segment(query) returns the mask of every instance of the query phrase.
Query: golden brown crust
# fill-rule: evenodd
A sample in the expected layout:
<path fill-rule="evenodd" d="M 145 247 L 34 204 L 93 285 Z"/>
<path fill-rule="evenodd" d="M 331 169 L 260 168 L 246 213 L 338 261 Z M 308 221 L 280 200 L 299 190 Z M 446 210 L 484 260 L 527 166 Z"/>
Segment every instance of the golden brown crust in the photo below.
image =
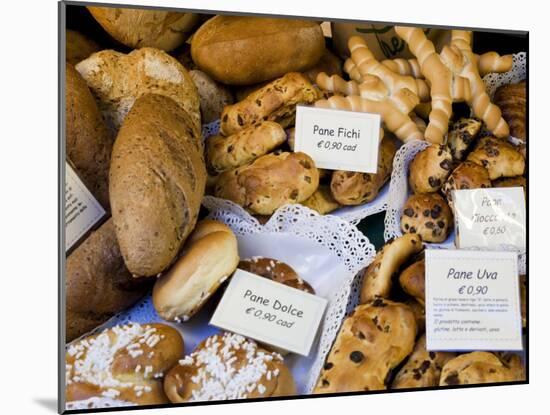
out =
<path fill-rule="evenodd" d="M 153 10 L 107 7 L 99 7 L 89 6 L 88 9 L 97 22 L 114 38 L 125 45 L 132 48 L 152 47 L 168 51 L 176 48 L 184 42 L 198 20 L 198 16 L 190 13 L 171 12 L 159 10 Z"/>
<path fill-rule="evenodd" d="M 239 167 L 253 161 L 257 158 L 264 155 L 278 147 L 285 142 L 286 138 L 285 130 L 277 123 L 270 121 L 266 121 L 259 124 L 248 127 L 238 132 L 227 137 L 219 135 L 208 138 L 206 145 L 206 153 L 207 165 L 210 171 L 218 173 Z"/>
<path fill-rule="evenodd" d="M 442 192 L 446 198 L 451 207 L 453 204 L 452 194 L 454 190 L 489 188 L 492 186 L 487 169 L 483 166 L 470 161 L 464 161 L 453 171 L 442 187 Z"/>
<path fill-rule="evenodd" d="M 367 268 L 363 276 L 360 299 L 361 303 L 365 303 L 378 297 L 388 298 L 392 284 L 392 276 L 398 272 L 400 266 L 409 258 L 422 250 L 422 243 L 420 237 L 414 234 L 406 234 L 401 237 L 393 240 L 385 244 L 377 254 L 373 262 Z"/>
<path fill-rule="evenodd" d="M 71 64 L 66 64 L 65 110 L 66 122 L 66 153 L 83 182 L 94 196 L 105 209 L 109 209 L 108 175 L 111 152 L 114 140 L 105 125 L 96 103 L 84 80 Z"/>
<path fill-rule="evenodd" d="M 203 220 L 198 222 L 193 233 L 189 237 L 183 250 L 184 254 L 179 258 L 166 274 L 157 279 L 153 291 L 152 298 L 153 304 L 158 314 L 166 320 L 186 321 L 198 312 L 201 308 L 220 286 L 236 269 L 239 259 L 237 240 L 231 229 L 223 223 L 210 220 Z"/>
<path fill-rule="evenodd" d="M 164 381 L 164 389 L 168 398 L 174 403 L 267 397 L 286 396 L 296 394 L 294 381 L 282 358 L 278 353 L 270 352 L 257 346 L 255 342 L 239 335 L 228 333 L 223 333 L 206 338 L 195 350 L 192 354 L 186 357 L 170 370 Z"/>
<path fill-rule="evenodd" d="M 316 191 L 309 198 L 302 202 L 303 205 L 318 212 L 318 213 L 323 215 L 331 212 L 342 206 L 337 202 L 332 195 L 329 185 L 320 185 Z"/>
<path fill-rule="evenodd" d="M 398 372 L 390 388 L 395 389 L 425 387 L 433 387 L 439 385 L 442 367 L 450 360 L 454 358 L 457 354 L 449 352 L 430 352 L 426 350 L 426 336 L 422 335 L 418 340 L 412 353 L 407 362 Z"/>
<path fill-rule="evenodd" d="M 130 306 L 144 295 L 150 287 L 149 281 L 138 281 L 134 279 L 126 268 L 117 243 L 113 222 L 110 218 L 97 230 L 91 233 L 86 240 L 67 257 L 65 282 L 66 298 L 66 340 L 71 341 L 101 324 L 118 312 Z"/>
<path fill-rule="evenodd" d="M 250 164 L 222 173 L 217 180 L 214 191 L 214 195 L 221 198 L 230 200 L 247 209 L 253 213 L 266 215 L 271 214 L 278 208 L 289 203 L 299 203 L 310 197 L 318 187 L 319 181 L 319 174 L 312 159 L 304 153 L 299 152 L 295 153 L 282 152 L 284 153 L 272 153 L 262 156 Z"/>
<path fill-rule="evenodd" d="M 425 301 L 425 260 L 423 259 L 410 265 L 402 271 L 399 277 L 399 282 L 404 291 L 415 298 L 419 303 L 423 305 Z"/>
<path fill-rule="evenodd" d="M 202 143 L 193 133 L 192 123 L 186 112 L 171 99 L 160 95 L 150 94 L 138 99 L 128 116 L 119 133 L 113 149 L 110 173 L 110 193 L 113 219 L 121 251 L 128 269 L 137 276 L 155 276 L 167 268 L 173 261 L 186 238 L 192 231 L 196 222 L 205 186 L 206 174 L 202 151 Z"/>
<path fill-rule="evenodd" d="M 245 99 L 233 105 L 225 107 L 221 117 L 220 131 L 227 136 L 235 133 L 249 126 L 257 124 L 263 121 L 275 121 L 280 123 L 283 127 L 287 127 L 294 118 L 297 104 L 312 104 L 318 97 L 318 92 L 302 73 L 291 72 L 279 78 L 247 96 Z"/>
<path fill-rule="evenodd" d="M 490 179 L 493 180 L 503 177 L 511 177 L 524 175 L 525 167 L 525 159 L 517 149 L 511 144 L 504 140 L 489 136 L 480 139 L 473 151 L 468 155 L 467 160 L 481 165 L 488 170 Z"/>
<path fill-rule="evenodd" d="M 66 402 L 85 400 L 94 397 L 106 397 L 141 405 L 169 403 L 162 386 L 162 379 L 165 372 L 175 365 L 183 352 L 183 340 L 178 331 L 171 327 L 161 324 L 153 324 L 141 325 L 134 323 L 124 326 L 115 326 L 100 333 L 80 340 L 68 346 L 66 354 Z"/>
<path fill-rule="evenodd" d="M 447 144 L 450 150 L 453 160 L 458 161 L 462 161 L 465 157 L 467 151 L 477 136 L 482 126 L 482 122 L 473 118 L 460 118 L 458 121 L 454 122 L 448 133 Z"/>
<path fill-rule="evenodd" d="M 502 112 L 502 115 L 510 127 L 510 135 L 525 141 L 527 137 L 526 134 L 526 82 L 522 81 L 515 84 L 504 85 L 499 87 L 495 92 L 494 98 L 495 104 L 499 106 Z"/>
<path fill-rule="evenodd" d="M 86 37 L 82 34 L 76 31 L 70 30 L 66 30 L 66 61 L 72 65 L 75 65 L 82 60 L 86 58 L 100 49 L 96 42 Z"/>
<path fill-rule="evenodd" d="M 380 390 L 387 389 L 388 377 L 392 369 L 399 365 L 413 349 L 417 330 L 414 315 L 408 306 L 379 298 L 371 302 L 358 306 L 350 316 L 345 319 L 336 339 L 328 356 L 313 393 L 327 393 Z"/>
<path fill-rule="evenodd" d="M 379 151 L 377 173 L 373 174 L 338 170 L 333 172 L 331 180 L 331 192 L 335 200 L 342 205 L 357 205 L 374 201 L 380 190 L 389 179 L 391 175 L 394 156 L 397 150 L 397 146 L 393 140 L 385 137 L 381 141 Z"/>
<path fill-rule="evenodd" d="M 440 381 L 440 386 L 453 385 L 505 382 L 525 380 L 525 373 L 523 365 L 520 358 L 516 354 L 506 355 L 504 359 L 501 359 L 492 353 L 486 352 L 473 352 L 458 356 L 445 364 L 442 371 Z"/>
<path fill-rule="evenodd" d="M 218 15 L 204 23 L 193 36 L 192 45 L 192 55 L 195 62 L 201 69 L 217 80 L 227 84 L 238 85 L 248 85 L 272 79 L 290 72 L 307 70 L 318 62 L 325 50 L 324 38 L 319 24 L 313 21 L 245 16 L 224 16 Z"/>
<path fill-rule="evenodd" d="M 503 178 L 497 179 L 492 182 L 492 186 L 495 187 L 521 187 L 523 188 L 525 193 L 527 193 L 527 181 L 525 177 L 523 176 L 515 176 L 517 177 Z"/>
<path fill-rule="evenodd" d="M 419 335 L 425 332 L 425 321 L 426 317 L 425 312 L 425 306 L 417 301 L 416 299 L 409 297 L 403 302 L 410 307 L 414 314 L 417 326 L 417 331 Z"/>
<path fill-rule="evenodd" d="M 437 192 L 450 174 L 452 167 L 452 157 L 447 145 L 439 145 L 433 144 L 428 147 L 417 154 L 409 165 L 409 184 L 413 193 L 417 194 Z"/>
<path fill-rule="evenodd" d="M 259 257 L 253 257 L 253 258 L 242 260 L 238 263 L 238 268 L 283 284 L 291 287 L 311 294 L 315 294 L 314 290 L 309 283 L 301 278 L 292 267 L 285 263 L 275 259 Z"/>
<path fill-rule="evenodd" d="M 417 234 L 426 242 L 440 243 L 446 240 L 454 225 L 453 215 L 449 206 L 445 199 L 439 193 L 430 193 L 426 194 L 418 194 L 410 196 L 404 205 L 401 220 L 401 229 L 403 233 Z"/>

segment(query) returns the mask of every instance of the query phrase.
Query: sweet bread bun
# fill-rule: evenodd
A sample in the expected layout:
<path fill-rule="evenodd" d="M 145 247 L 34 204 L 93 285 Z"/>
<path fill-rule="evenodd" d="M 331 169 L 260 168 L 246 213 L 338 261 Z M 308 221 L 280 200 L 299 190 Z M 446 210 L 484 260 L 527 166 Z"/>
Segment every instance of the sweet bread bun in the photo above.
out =
<path fill-rule="evenodd" d="M 504 85 L 498 88 L 495 92 L 494 100 L 496 105 L 499 106 L 502 112 L 502 116 L 508 124 L 510 128 L 510 135 L 522 140 L 526 140 L 526 82 L 522 81 L 515 84 Z"/>
<path fill-rule="evenodd" d="M 322 215 L 327 214 L 337 209 L 342 206 L 334 198 L 330 189 L 330 186 L 326 185 L 320 185 L 316 191 L 307 199 L 300 203 L 303 205 L 318 212 L 318 213 Z"/>
<path fill-rule="evenodd" d="M 446 240 L 454 225 L 453 215 L 447 201 L 438 193 L 428 193 L 426 194 L 418 194 L 410 196 L 404 205 L 401 220 L 401 229 L 403 233 L 418 234 L 424 242 L 440 243 Z"/>
<path fill-rule="evenodd" d="M 296 273 L 296 271 L 286 263 L 271 258 L 253 257 L 253 258 L 242 260 L 239 263 L 238 268 L 288 286 L 311 294 L 315 294 L 314 289 Z"/>
<path fill-rule="evenodd" d="M 66 352 L 66 402 L 82 401 L 92 398 L 109 398 L 141 405 L 163 404 L 169 402 L 163 390 L 162 382 L 165 372 L 176 364 L 183 352 L 183 340 L 178 331 L 169 326 L 161 324 L 149 324 L 143 325 L 132 323 L 127 325 L 117 326 L 104 330 L 99 334 L 87 337 L 69 345 Z"/>
<path fill-rule="evenodd" d="M 494 180 L 503 177 L 511 177 L 524 175 L 525 167 L 525 159 L 521 153 L 511 144 L 505 140 L 496 138 L 491 136 L 487 136 L 480 139 L 473 151 L 468 155 L 467 160 L 481 165 L 487 169 L 489 173 L 489 179 Z"/>
<path fill-rule="evenodd" d="M 446 145 L 433 144 L 428 147 L 417 154 L 409 165 L 409 182 L 412 192 L 417 194 L 437 192 L 443 184 L 449 175 L 452 169 L 452 157 L 450 151 Z"/>
<path fill-rule="evenodd" d="M 477 136 L 482 126 L 482 122 L 473 118 L 461 118 L 454 123 L 449 130 L 447 139 L 447 143 L 454 161 L 462 161 L 465 157 L 468 149 Z"/>
<path fill-rule="evenodd" d="M 166 320 L 186 321 L 195 314 L 218 288 L 235 270 L 239 261 L 237 240 L 231 229 L 223 223 L 211 220 L 203 220 L 198 223 L 184 246 L 182 255 L 164 276 L 160 277 L 155 284 L 152 297 L 154 307 L 159 315 Z"/>
<path fill-rule="evenodd" d="M 458 166 L 451 174 L 442 187 L 442 192 L 447 199 L 448 202 L 451 207 L 453 206 L 453 191 L 456 190 L 488 188 L 492 186 L 487 169 L 483 166 L 470 161 L 465 161 L 458 165 Z"/>
<path fill-rule="evenodd" d="M 296 393 L 294 381 L 291 373 L 285 365 L 282 357 L 277 353 L 269 352 L 257 346 L 255 342 L 247 339 L 240 335 L 225 332 L 208 338 L 197 347 L 194 352 L 187 356 L 169 371 L 164 381 L 164 391 L 171 402 L 176 403 L 199 401 L 214 401 L 235 399 L 260 398 L 292 395 Z"/>
<path fill-rule="evenodd" d="M 423 258 L 422 260 L 415 262 L 403 270 L 399 276 L 399 282 L 403 290 L 408 294 L 414 297 L 420 304 L 424 305 L 425 301 L 425 261 Z"/>

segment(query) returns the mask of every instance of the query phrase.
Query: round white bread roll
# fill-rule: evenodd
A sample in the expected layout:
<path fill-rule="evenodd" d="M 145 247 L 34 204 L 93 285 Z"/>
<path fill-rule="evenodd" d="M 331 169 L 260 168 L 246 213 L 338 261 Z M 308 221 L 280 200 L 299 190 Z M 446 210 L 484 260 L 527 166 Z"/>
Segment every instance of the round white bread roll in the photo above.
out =
<path fill-rule="evenodd" d="M 179 258 L 167 273 L 156 281 L 153 291 L 153 305 L 160 316 L 166 320 L 185 321 L 195 314 L 218 288 L 235 270 L 239 262 L 237 240 L 231 229 L 222 223 L 211 220 L 204 220 L 198 223 L 194 231 L 189 237 L 183 250 L 184 254 Z"/>

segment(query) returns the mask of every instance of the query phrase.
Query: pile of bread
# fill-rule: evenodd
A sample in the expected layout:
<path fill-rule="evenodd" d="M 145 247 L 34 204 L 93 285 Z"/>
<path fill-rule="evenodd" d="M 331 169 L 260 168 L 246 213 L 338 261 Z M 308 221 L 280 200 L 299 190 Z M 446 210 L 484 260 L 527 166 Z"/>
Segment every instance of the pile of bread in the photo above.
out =
<path fill-rule="evenodd" d="M 215 221 L 198 221 L 201 202 L 206 192 L 239 204 L 254 215 L 269 215 L 287 203 L 301 203 L 325 214 L 345 205 L 358 205 L 372 201 L 390 177 L 398 140 L 425 139 L 437 143 L 425 150 L 411 166 L 411 186 L 419 196 L 410 202 L 413 214 L 403 220 L 403 229 L 428 241 L 437 223 L 437 239 L 448 232 L 453 221 L 446 200 L 436 192 L 469 186 L 516 184 L 525 171 L 524 154 L 502 139 L 508 136 L 507 124 L 500 116 L 500 110 L 479 92 L 477 77 L 488 70 L 506 70 L 506 58 L 493 54 L 474 56 L 460 31 L 448 53 L 428 55 L 418 44 L 426 45 L 416 28 L 397 29 L 419 60 L 376 62 L 361 39 L 350 38 L 351 57 L 343 64 L 350 80 L 343 80 L 342 61 L 327 49 L 319 22 L 288 19 L 227 16 L 205 17 L 188 13 L 149 10 L 87 7 L 91 15 L 113 39 L 132 50 L 128 53 L 101 49 L 95 42 L 76 32 L 67 31 L 66 66 L 66 157 L 80 177 L 108 213 L 108 218 L 71 252 L 66 261 L 66 340 L 72 342 L 136 302 L 152 289 L 154 306 L 163 320 L 181 322 L 193 317 L 240 265 L 262 275 L 261 265 L 239 262 L 236 237 L 228 227 Z M 240 336 L 227 333 L 207 338 L 194 353 L 183 359 L 183 340 L 177 331 L 165 324 L 131 325 L 111 329 L 70 343 L 67 351 L 67 400 L 93 405 L 101 398 L 104 405 L 140 404 L 287 395 L 296 390 L 282 356 Z M 367 378 L 360 390 L 381 388 L 389 372 L 412 352 L 419 325 L 410 307 L 377 297 L 373 302 L 366 301 L 346 322 L 323 371 L 317 391 L 358 391 L 355 383 Z M 298 104 L 381 113 L 383 122 L 377 174 L 320 170 L 306 153 L 294 152 L 293 127 Z M 470 102 L 474 112 L 497 138 L 481 138 L 467 155 L 481 122 L 472 120 L 456 123 L 444 144 L 452 101 Z M 513 95 L 520 91 L 497 93 L 508 122 L 517 132 L 523 127 Z M 228 379 L 227 373 L 212 373 L 207 359 L 229 360 L 227 371 L 250 367 L 251 377 Z M 202 142 L 201 125 L 220 119 L 220 133 Z M 299 278 L 280 277 L 289 271 L 264 276 L 307 290 L 312 289 Z M 511 367 L 504 357 L 484 357 L 489 365 Z M 349 365 L 362 371 L 357 379 L 344 375 Z M 337 382 L 328 371 L 344 362 Z M 388 363 L 384 348 L 400 350 Z M 366 353 L 376 353 L 376 357 L 363 366 Z M 452 83 L 452 94 L 439 93 Z M 427 208 L 433 221 L 422 219 Z"/>

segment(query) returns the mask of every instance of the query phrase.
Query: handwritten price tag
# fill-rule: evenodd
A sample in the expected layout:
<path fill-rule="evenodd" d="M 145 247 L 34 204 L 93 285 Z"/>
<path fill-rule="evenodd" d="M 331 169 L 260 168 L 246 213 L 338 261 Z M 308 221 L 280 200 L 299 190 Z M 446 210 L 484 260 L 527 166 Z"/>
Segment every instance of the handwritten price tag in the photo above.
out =
<path fill-rule="evenodd" d="M 380 136 L 380 114 L 375 114 L 302 106 L 298 106 L 296 115 L 295 150 L 306 153 L 314 160 L 317 167 L 335 170 L 344 170 L 371 173 L 377 173 L 378 151 Z"/>

